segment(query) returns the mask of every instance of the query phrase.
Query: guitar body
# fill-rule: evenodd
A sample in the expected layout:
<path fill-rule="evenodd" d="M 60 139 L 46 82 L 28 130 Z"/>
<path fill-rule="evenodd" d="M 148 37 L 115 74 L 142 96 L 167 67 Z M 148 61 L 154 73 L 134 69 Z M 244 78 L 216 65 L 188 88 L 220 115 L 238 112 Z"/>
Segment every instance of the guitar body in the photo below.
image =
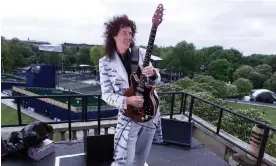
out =
<path fill-rule="evenodd" d="M 131 86 L 125 91 L 124 96 L 128 97 L 135 96 L 143 96 L 144 101 L 143 105 L 139 108 L 134 107 L 130 105 L 127 105 L 127 109 L 124 110 L 126 115 L 131 119 L 137 122 L 147 122 L 153 119 L 156 115 L 159 103 L 158 99 L 154 92 L 155 87 L 147 83 L 147 78 L 142 74 L 138 77 L 137 73 L 132 73 L 130 77 Z M 144 56 L 143 67 L 144 67 L 148 66 L 150 62 L 151 58 L 152 49 L 154 44 L 155 37 L 157 30 L 158 25 L 162 22 L 163 12 L 163 5 L 159 4 L 153 16 L 152 21 L 152 26 L 149 38 L 145 58 Z"/>
<path fill-rule="evenodd" d="M 150 85 L 145 84 L 143 95 L 144 101 L 143 106 L 139 108 L 134 107 L 130 105 L 127 106 L 127 109 L 124 110 L 126 115 L 133 120 L 134 120 L 137 122 L 147 122 L 154 118 L 157 112 L 158 104 L 158 99 L 154 92 L 155 87 Z M 139 82 L 139 80 L 138 76 L 134 73 L 132 73 L 131 76 L 130 80 L 131 82 L 131 86 L 125 91 L 124 96 L 128 97 L 135 96 L 136 94 L 136 90 L 138 86 Z"/>

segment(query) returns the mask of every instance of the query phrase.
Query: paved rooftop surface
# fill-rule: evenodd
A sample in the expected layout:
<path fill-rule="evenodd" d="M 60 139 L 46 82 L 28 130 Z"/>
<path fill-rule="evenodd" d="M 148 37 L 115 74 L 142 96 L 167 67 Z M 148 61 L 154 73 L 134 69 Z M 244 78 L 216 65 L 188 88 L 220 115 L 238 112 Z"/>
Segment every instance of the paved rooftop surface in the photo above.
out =
<path fill-rule="evenodd" d="M 195 140 L 191 149 L 187 150 L 182 148 L 162 145 L 153 145 L 151 151 L 150 155 L 147 162 L 151 166 L 229 166 L 229 164 L 202 145 Z M 31 165 L 40 166 L 68 166 L 72 165 L 85 166 L 85 163 L 83 151 L 83 143 L 73 143 L 69 144 L 55 144 L 55 152 L 38 162 L 34 161 L 31 159 L 19 160 L 21 159 L 2 159 L 2 165 L 5 166 L 33 166 Z"/>

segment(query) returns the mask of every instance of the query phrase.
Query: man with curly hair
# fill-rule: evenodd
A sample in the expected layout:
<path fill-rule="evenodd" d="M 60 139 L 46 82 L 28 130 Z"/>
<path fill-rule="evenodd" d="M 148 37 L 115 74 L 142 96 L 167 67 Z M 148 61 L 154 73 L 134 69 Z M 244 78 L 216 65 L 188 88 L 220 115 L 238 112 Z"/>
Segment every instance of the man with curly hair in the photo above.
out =
<path fill-rule="evenodd" d="M 142 166 L 147 165 L 146 161 L 148 157 L 153 141 L 158 143 L 162 142 L 161 121 L 159 109 L 156 116 L 151 121 L 142 123 L 131 120 L 124 112 L 128 105 L 131 105 L 135 107 L 139 107 L 143 106 L 144 99 L 140 96 L 133 96 L 129 97 L 123 96 L 126 89 L 130 87 L 131 63 L 131 48 L 135 45 L 134 40 L 136 32 L 136 23 L 130 19 L 125 15 L 114 17 L 104 24 L 105 28 L 104 36 L 105 40 L 105 56 L 99 60 L 99 66 L 100 80 L 102 95 L 102 99 L 110 105 L 117 107 L 119 109 L 118 116 L 118 121 L 115 132 L 114 145 L 114 161 L 111 166 Z M 160 82 L 161 78 L 158 70 L 153 67 L 151 62 L 149 66 L 143 68 L 142 66 L 146 51 L 145 49 L 139 48 L 139 66 L 140 72 L 146 76 L 151 84 L 157 84 Z M 153 93 L 157 96 L 156 92 Z"/>

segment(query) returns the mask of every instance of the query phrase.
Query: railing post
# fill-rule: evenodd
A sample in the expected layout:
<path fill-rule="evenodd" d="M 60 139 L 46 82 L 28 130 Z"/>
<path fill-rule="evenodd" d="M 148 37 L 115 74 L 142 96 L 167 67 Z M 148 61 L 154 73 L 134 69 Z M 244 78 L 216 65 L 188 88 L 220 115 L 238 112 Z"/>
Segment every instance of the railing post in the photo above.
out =
<path fill-rule="evenodd" d="M 18 121 L 19 125 L 22 125 L 22 120 L 21 111 L 20 100 L 18 97 L 17 102 L 17 109 L 18 117 Z"/>
<path fill-rule="evenodd" d="M 98 135 L 100 135 L 101 128 L 100 124 L 101 126 L 100 121 L 101 121 L 100 112 L 101 100 L 101 96 L 98 96 Z"/>
<path fill-rule="evenodd" d="M 188 119 L 189 117 L 189 122 L 191 122 L 192 117 L 192 113 L 194 101 L 194 96 L 191 96 L 191 102 L 189 108 L 189 115 Z"/>
<path fill-rule="evenodd" d="M 172 94 L 171 108 L 170 115 L 170 119 L 172 119 L 173 115 L 174 102 L 175 98 L 175 93 Z"/>
<path fill-rule="evenodd" d="M 87 110 L 88 104 L 87 106 L 88 100 L 87 96 L 84 97 L 84 101 L 85 105 L 84 103 L 84 108 L 85 122 L 89 121 L 88 120 L 88 116 L 87 118 L 88 115 Z"/>
<path fill-rule="evenodd" d="M 187 95 L 184 91 L 184 100 L 183 113 L 184 116 L 186 109 L 187 98 Z"/>
<path fill-rule="evenodd" d="M 217 128 L 216 134 L 219 134 L 220 129 L 221 125 L 221 122 L 223 114 L 223 109 L 221 108 L 220 110 L 218 123 Z"/>
<path fill-rule="evenodd" d="M 82 121 L 85 122 L 85 108 L 84 110 L 85 106 L 84 95 L 82 98 Z"/>
<path fill-rule="evenodd" d="M 263 157 L 265 152 L 266 147 L 268 138 L 269 136 L 269 131 L 270 129 L 266 127 L 264 127 L 264 131 L 261 144 L 259 152 L 257 161 L 256 166 L 261 166 Z"/>
<path fill-rule="evenodd" d="M 69 135 L 69 139 L 70 141 L 72 136 L 71 135 L 71 99 L 72 98 L 68 97 L 68 121 Z"/>
<path fill-rule="evenodd" d="M 183 92 L 181 95 L 181 100 L 180 113 L 181 114 L 183 110 L 183 104 L 184 100 L 183 102 L 184 94 Z"/>

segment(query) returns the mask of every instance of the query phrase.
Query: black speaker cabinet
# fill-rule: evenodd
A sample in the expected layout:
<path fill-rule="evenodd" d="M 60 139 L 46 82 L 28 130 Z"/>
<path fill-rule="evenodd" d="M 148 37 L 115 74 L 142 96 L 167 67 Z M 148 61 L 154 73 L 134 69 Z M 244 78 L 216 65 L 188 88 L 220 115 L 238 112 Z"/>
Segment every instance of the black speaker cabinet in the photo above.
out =
<path fill-rule="evenodd" d="M 84 139 L 84 153 L 85 161 L 87 166 L 103 166 L 107 165 L 110 166 L 113 160 L 114 142 L 114 134 L 108 134 L 104 135 L 98 135 L 88 136 L 85 138 Z"/>
<path fill-rule="evenodd" d="M 184 147 L 187 148 L 191 148 L 192 142 L 192 128 L 193 124 L 192 122 L 182 121 L 174 119 L 170 119 L 162 118 L 161 120 L 163 136 L 163 142 L 166 144 Z"/>

